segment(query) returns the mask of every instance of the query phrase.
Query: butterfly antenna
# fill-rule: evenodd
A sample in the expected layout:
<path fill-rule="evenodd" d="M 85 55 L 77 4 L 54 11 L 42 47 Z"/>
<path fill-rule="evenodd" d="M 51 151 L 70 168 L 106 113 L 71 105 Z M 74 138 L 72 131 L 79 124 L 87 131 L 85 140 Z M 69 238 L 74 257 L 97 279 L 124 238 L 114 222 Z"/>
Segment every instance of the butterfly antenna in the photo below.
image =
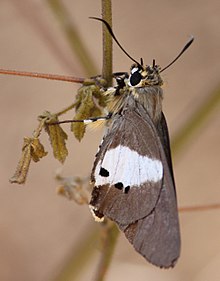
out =
<path fill-rule="evenodd" d="M 177 61 L 182 54 L 188 49 L 193 42 L 194 41 L 194 37 L 192 36 L 191 38 L 186 44 L 182 50 L 175 59 L 160 71 L 160 73 L 167 69 L 168 68 Z"/>
<path fill-rule="evenodd" d="M 129 55 L 122 46 L 117 39 L 113 32 L 111 27 L 108 22 L 107 22 L 104 20 L 100 18 L 94 17 L 89 17 L 90 19 L 94 19 L 100 21 L 105 24 L 106 27 L 112 37 L 115 41 L 119 47 L 127 56 L 128 57 L 137 64 L 140 68 L 143 68 L 142 65 Z"/>

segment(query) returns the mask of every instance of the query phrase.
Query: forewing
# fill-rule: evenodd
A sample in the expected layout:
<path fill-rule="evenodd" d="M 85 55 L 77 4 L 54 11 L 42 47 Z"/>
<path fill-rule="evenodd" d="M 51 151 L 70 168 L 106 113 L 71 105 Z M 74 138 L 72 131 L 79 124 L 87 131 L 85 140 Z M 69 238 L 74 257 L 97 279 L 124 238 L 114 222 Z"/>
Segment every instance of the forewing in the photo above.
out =
<path fill-rule="evenodd" d="M 92 193 L 91 204 L 95 213 L 99 217 L 106 216 L 118 223 L 120 225 L 128 225 L 149 215 L 154 209 L 159 198 L 162 186 L 163 176 L 163 168 L 161 156 L 161 143 L 156 129 L 153 123 L 147 114 L 140 109 L 136 110 L 127 109 L 115 117 L 104 139 L 96 158 L 92 174 L 92 178 L 95 187 Z"/>

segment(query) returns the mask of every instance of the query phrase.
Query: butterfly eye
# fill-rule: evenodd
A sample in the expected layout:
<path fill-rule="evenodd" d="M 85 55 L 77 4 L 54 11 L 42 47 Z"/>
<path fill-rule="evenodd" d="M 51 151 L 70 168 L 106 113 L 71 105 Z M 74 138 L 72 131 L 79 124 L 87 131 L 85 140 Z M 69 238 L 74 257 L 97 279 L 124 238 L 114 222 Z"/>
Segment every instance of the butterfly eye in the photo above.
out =
<path fill-rule="evenodd" d="M 139 71 L 135 71 L 135 72 L 131 74 L 130 78 L 130 82 L 131 86 L 135 86 L 135 85 L 139 84 L 142 78 L 142 76 L 140 72 Z"/>

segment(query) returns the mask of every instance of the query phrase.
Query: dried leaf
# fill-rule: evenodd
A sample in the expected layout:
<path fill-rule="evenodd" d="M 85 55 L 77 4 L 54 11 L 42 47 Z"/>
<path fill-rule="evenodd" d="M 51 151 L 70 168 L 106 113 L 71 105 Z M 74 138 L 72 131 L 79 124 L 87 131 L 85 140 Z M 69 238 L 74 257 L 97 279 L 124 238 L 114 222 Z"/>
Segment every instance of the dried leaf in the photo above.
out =
<path fill-rule="evenodd" d="M 31 160 L 35 161 L 36 162 L 40 160 L 40 158 L 41 158 L 47 155 L 47 151 L 46 153 L 43 146 L 40 142 L 39 139 L 35 138 L 30 138 L 26 137 L 25 139 L 24 137 L 24 141 L 22 149 L 22 154 L 21 158 L 18 163 L 15 173 L 11 179 L 10 180 L 11 183 L 16 183 L 21 184 L 25 183 L 27 177 L 27 173 L 28 173 Z"/>
<path fill-rule="evenodd" d="M 38 138 L 34 138 L 32 141 L 31 148 L 31 155 L 32 159 L 34 162 L 38 162 L 40 159 L 41 158 L 42 158 L 47 155 L 47 151 L 46 153 L 42 144 L 41 144 Z"/>
<path fill-rule="evenodd" d="M 53 115 L 46 111 L 44 116 L 47 117 L 47 121 L 45 124 L 45 131 L 48 133 L 51 145 L 53 149 L 53 153 L 54 157 L 62 163 L 64 163 L 65 160 L 68 154 L 68 151 L 66 145 L 66 141 L 68 137 L 64 130 L 63 130 L 59 124 L 50 125 L 50 123 L 54 123 L 58 122 L 58 119 L 56 115 Z M 43 118 L 42 115 L 41 118 Z"/>
<path fill-rule="evenodd" d="M 104 91 L 99 89 L 99 91 L 95 91 L 94 90 L 93 95 L 97 100 L 100 107 L 105 108 L 107 106 L 108 102 L 108 98 L 105 94 L 105 92 L 102 92 Z"/>
<path fill-rule="evenodd" d="M 96 85 L 92 84 L 93 85 L 85 85 L 81 87 L 78 91 L 78 93 L 76 99 L 77 100 L 76 113 L 74 117 L 75 120 L 79 120 L 86 119 L 93 117 L 101 116 L 103 111 L 103 109 L 106 105 L 106 98 L 103 94 L 101 89 Z M 72 123 L 71 126 L 71 130 L 74 134 L 76 138 L 80 141 L 83 137 L 85 133 L 86 127 L 83 123 L 79 122 L 80 123 Z"/>
<path fill-rule="evenodd" d="M 13 176 L 9 181 L 12 183 L 24 184 L 26 180 L 28 171 L 29 169 L 31 158 L 31 145 L 26 144 L 27 138 L 24 139 L 24 144 L 22 150 L 22 154 L 17 166 L 16 170 Z"/>
<path fill-rule="evenodd" d="M 84 179 L 83 179 L 79 177 L 63 177 L 59 175 L 57 175 L 56 178 L 60 183 L 62 185 L 57 188 L 57 194 L 61 195 L 65 197 L 70 200 L 74 200 L 76 203 L 81 205 L 84 204 L 88 204 L 89 200 L 89 189 L 88 191 L 89 182 L 88 178 Z"/>

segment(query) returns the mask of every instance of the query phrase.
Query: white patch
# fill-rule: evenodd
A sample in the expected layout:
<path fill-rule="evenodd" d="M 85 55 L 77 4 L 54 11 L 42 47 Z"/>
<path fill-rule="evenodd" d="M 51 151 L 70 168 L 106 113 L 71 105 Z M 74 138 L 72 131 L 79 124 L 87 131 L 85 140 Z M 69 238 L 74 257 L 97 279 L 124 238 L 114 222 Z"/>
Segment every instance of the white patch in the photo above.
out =
<path fill-rule="evenodd" d="M 130 150 L 128 147 L 119 145 L 115 148 L 107 151 L 102 162 L 100 160 L 97 164 L 94 175 L 95 177 L 95 184 L 96 186 L 108 184 L 113 185 L 119 182 L 123 183 L 124 187 L 129 186 L 138 186 L 146 182 L 157 182 L 161 180 L 163 176 L 163 168 L 162 164 L 160 160 L 152 159 L 146 156 L 139 155 L 136 151 Z M 109 172 L 109 177 L 104 177 L 99 175 L 100 169 L 101 167 L 105 169 Z"/>
<path fill-rule="evenodd" d="M 97 119 L 93 120 L 95 119 L 86 119 L 82 122 L 86 125 L 96 122 L 101 121 L 106 121 L 107 118 L 105 117 L 97 117 Z"/>
<path fill-rule="evenodd" d="M 86 119 L 82 122 L 84 122 L 84 124 L 89 124 L 95 121 L 91 120 L 92 119 Z"/>
<path fill-rule="evenodd" d="M 131 69 L 131 74 L 132 74 L 139 70 L 139 68 L 135 67 Z"/>
<path fill-rule="evenodd" d="M 107 119 L 107 117 L 101 117 L 96 120 L 98 121 L 106 121 Z"/>

